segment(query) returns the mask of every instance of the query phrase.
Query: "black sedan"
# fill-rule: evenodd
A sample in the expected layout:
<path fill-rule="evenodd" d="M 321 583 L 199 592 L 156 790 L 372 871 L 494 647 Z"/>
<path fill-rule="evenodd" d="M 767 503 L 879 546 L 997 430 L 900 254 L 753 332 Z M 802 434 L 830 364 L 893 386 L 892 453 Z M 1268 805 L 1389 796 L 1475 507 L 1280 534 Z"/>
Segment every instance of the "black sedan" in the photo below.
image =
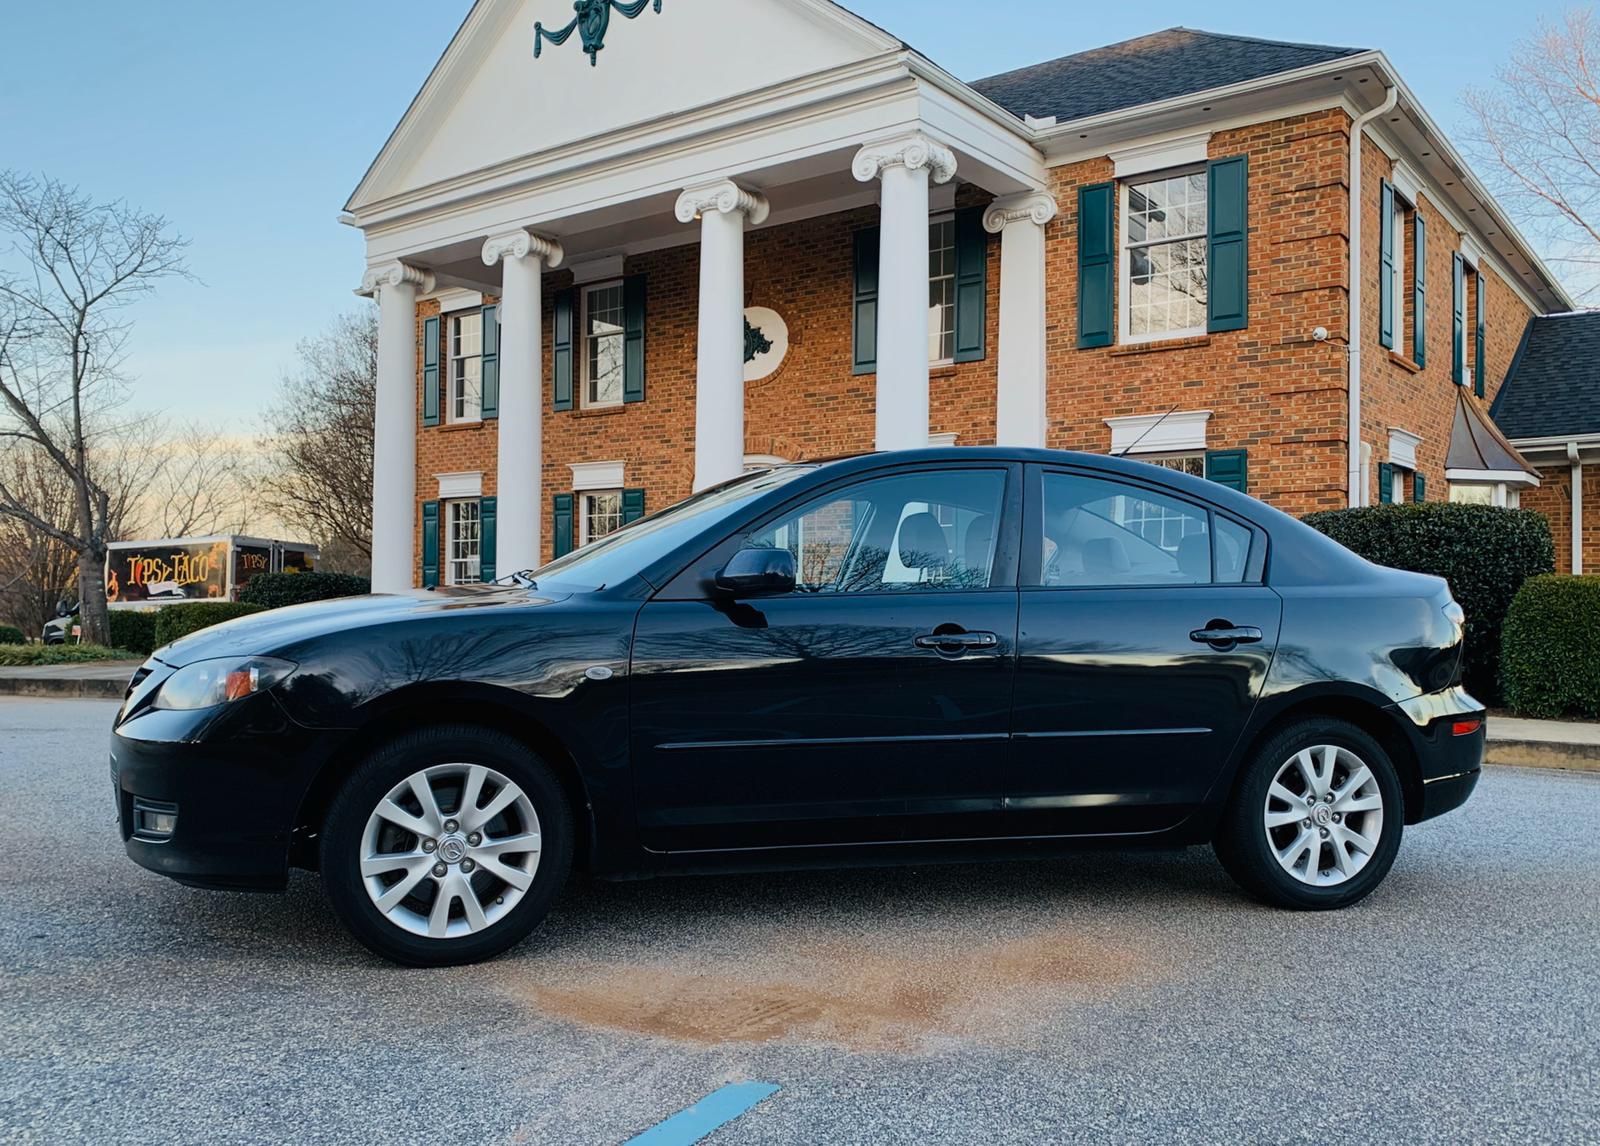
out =
<path fill-rule="evenodd" d="M 1336 909 L 1367 896 L 1392 866 L 1404 828 L 1464 803 L 1480 777 L 1485 712 L 1460 686 L 1464 618 L 1443 580 L 1374 566 L 1278 511 L 1216 484 L 1148 464 L 1050 450 L 931 449 L 769 469 L 709 490 L 511 582 L 285 608 L 200 632 L 159 650 L 134 676 L 112 738 L 112 770 L 126 850 L 139 865 L 204 887 L 282 889 L 290 866 L 319 869 L 337 914 L 369 948 L 404 964 L 439 965 L 486 959 L 519 941 L 539 923 L 574 866 L 611 878 L 696 870 L 1032 854 L 1087 844 L 1176 847 L 1209 842 L 1241 886 L 1271 904 Z"/>

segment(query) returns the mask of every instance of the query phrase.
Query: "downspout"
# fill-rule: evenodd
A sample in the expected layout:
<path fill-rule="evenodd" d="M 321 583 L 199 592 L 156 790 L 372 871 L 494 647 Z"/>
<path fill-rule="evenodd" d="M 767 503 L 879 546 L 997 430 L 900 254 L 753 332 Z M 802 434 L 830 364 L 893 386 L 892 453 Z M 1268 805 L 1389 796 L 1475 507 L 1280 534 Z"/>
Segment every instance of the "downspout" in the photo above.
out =
<path fill-rule="evenodd" d="M 1361 422 L 1362 270 L 1361 266 L 1362 146 L 1364 128 L 1367 123 L 1393 109 L 1398 101 L 1398 87 L 1389 86 L 1383 103 L 1353 120 L 1349 164 L 1349 303 L 1347 357 L 1348 423 L 1347 459 L 1348 469 L 1348 500 L 1351 507 L 1363 505 L 1367 489 L 1362 479 L 1361 450 Z"/>
<path fill-rule="evenodd" d="M 1577 441 L 1568 441 L 1567 446 L 1571 490 L 1570 503 L 1570 527 L 1571 571 L 1572 575 L 1581 575 L 1585 572 L 1583 558 L 1583 494 L 1584 468 Z"/>

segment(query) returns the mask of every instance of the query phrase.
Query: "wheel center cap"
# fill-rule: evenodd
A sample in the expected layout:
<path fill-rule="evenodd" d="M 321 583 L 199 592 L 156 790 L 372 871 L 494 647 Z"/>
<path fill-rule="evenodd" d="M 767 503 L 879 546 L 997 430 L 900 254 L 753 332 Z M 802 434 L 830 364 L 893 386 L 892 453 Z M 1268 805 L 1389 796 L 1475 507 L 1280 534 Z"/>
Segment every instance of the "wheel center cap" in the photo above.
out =
<path fill-rule="evenodd" d="M 437 850 L 438 857 L 446 863 L 453 864 L 460 862 L 467 854 L 468 847 L 465 840 L 456 834 L 442 838 L 439 842 Z"/>
<path fill-rule="evenodd" d="M 1324 803 L 1317 806 L 1312 813 L 1311 819 L 1320 827 L 1327 827 L 1331 822 L 1332 814 L 1332 810 L 1330 806 Z"/>

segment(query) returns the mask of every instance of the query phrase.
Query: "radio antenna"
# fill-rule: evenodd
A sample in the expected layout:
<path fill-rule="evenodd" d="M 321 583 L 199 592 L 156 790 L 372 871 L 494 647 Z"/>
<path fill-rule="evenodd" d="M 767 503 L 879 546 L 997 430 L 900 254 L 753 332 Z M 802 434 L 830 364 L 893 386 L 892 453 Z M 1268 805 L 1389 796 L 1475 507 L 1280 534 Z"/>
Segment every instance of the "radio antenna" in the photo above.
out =
<path fill-rule="evenodd" d="M 1164 413 L 1131 443 L 1126 447 L 1111 456 L 1122 457 L 1127 454 L 1141 442 L 1173 413 L 1177 410 L 1180 403 L 1176 403 Z"/>

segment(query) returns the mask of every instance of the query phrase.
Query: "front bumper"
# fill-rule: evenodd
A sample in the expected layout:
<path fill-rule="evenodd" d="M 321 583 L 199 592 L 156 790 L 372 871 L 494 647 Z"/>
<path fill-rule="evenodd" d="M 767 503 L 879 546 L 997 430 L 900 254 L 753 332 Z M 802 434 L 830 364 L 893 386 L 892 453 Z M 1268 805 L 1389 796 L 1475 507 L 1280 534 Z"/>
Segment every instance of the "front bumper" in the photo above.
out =
<path fill-rule="evenodd" d="M 145 868 L 189 885 L 240 890 L 280 890 L 286 885 L 291 839 L 301 802 L 313 776 L 327 756 L 329 736 L 306 729 L 291 720 L 269 692 L 210 710 L 175 712 L 149 708 L 120 714 L 111 738 L 110 764 L 120 830 L 128 856 Z M 170 834 L 145 832 L 135 816 L 135 804 L 176 814 Z"/>
<path fill-rule="evenodd" d="M 1420 791 L 1407 792 L 1407 823 L 1417 823 L 1459 808 L 1471 796 L 1480 778 L 1485 754 L 1487 717 L 1484 707 L 1460 686 L 1409 699 L 1394 706 L 1408 735 L 1420 766 Z M 1472 731 L 1458 732 L 1457 728 L 1474 724 Z"/>

